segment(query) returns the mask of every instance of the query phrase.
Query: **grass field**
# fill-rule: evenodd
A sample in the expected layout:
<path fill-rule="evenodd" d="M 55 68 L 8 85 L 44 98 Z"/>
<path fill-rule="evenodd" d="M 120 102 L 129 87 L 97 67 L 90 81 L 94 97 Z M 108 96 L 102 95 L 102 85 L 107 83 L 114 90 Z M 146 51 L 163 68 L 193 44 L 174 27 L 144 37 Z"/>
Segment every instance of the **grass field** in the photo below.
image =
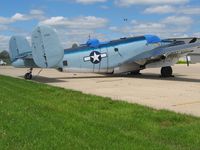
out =
<path fill-rule="evenodd" d="M 170 149 L 174 150 L 177 149 L 183 150 L 187 149 L 196 150 L 200 149 L 200 119 L 193 117 L 166 111 L 158 111 L 150 108 L 118 101 L 113 101 L 108 98 L 104 98 L 90 95 L 86 95 L 79 92 L 53 87 L 46 85 L 4 76 L 0 76 L 0 150 L 9 149 L 9 150 L 38 149 L 44 150 L 57 149 L 61 149 L 65 150 L 70 149 L 123 149 L 125 150 L 130 149 L 163 149 L 161 150 Z"/>

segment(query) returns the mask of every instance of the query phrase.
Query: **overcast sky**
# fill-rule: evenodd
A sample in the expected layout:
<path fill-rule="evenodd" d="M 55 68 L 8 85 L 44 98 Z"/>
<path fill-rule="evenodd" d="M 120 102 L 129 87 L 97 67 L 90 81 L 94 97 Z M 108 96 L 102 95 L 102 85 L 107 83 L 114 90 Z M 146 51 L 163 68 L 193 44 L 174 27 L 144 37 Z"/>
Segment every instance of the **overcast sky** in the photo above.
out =
<path fill-rule="evenodd" d="M 52 26 L 57 29 L 61 42 L 65 48 L 71 47 L 72 43 L 84 43 L 88 39 L 89 35 L 93 38 L 98 38 L 101 40 L 109 40 L 127 36 L 134 36 L 146 34 L 155 34 L 163 38 L 170 37 L 179 37 L 196 36 L 200 37 L 200 0 L 36 0 L 32 1 L 26 0 L 2 0 L 0 3 L 0 50 L 8 50 L 8 42 L 11 35 L 21 35 L 25 36 L 30 40 L 31 33 L 34 27 L 39 24 L 44 24 Z"/>

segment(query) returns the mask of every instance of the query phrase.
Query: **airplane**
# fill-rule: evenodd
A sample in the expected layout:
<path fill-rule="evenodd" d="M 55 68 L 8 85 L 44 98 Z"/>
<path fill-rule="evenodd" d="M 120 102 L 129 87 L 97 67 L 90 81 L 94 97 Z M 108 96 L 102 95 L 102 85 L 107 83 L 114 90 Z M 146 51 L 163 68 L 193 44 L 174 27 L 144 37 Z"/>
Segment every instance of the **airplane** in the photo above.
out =
<path fill-rule="evenodd" d="M 9 52 L 12 64 L 15 67 L 21 68 L 25 67 L 31 69 L 24 76 L 25 79 L 32 80 L 32 72 L 33 68 L 53 68 L 63 72 L 85 72 L 107 74 L 123 74 L 121 73 L 140 74 L 141 70 L 148 68 L 161 68 L 161 77 L 173 77 L 173 71 L 172 66 L 178 62 L 179 58 L 191 56 L 191 61 L 194 55 L 198 63 L 200 60 L 200 39 L 195 37 L 189 38 L 177 38 L 161 39 L 155 35 L 147 35 L 132 37 L 126 37 L 106 42 L 101 42 L 97 39 L 89 39 L 86 43 L 79 46 L 66 49 L 63 48 L 57 34 L 56 30 L 48 26 L 40 25 L 33 30 L 31 38 L 31 47 L 27 39 L 21 36 L 12 36 L 9 42 Z"/>

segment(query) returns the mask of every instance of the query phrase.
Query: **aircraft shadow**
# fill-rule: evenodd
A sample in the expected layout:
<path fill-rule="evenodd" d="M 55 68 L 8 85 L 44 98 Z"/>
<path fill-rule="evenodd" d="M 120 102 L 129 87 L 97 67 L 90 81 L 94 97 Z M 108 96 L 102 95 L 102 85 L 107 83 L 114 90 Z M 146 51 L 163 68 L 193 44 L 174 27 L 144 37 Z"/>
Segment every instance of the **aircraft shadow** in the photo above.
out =
<path fill-rule="evenodd" d="M 184 75 L 175 74 L 174 77 L 167 77 L 169 78 L 160 77 L 160 75 L 156 74 L 144 74 L 142 75 L 137 76 L 133 76 L 131 77 L 142 79 L 158 80 L 174 81 L 177 82 L 177 81 L 180 82 L 189 82 L 196 83 L 200 83 L 200 79 L 188 78 Z"/>
<path fill-rule="evenodd" d="M 35 81 L 43 83 L 56 83 L 69 82 L 64 80 L 63 80 L 59 78 L 53 78 L 41 76 L 33 76 L 32 80 Z M 23 78 L 25 77 L 21 76 L 19 77 Z"/>
<path fill-rule="evenodd" d="M 94 76 L 80 76 L 66 77 L 54 78 L 42 77 L 38 77 L 35 79 L 33 80 L 44 82 L 43 80 L 46 80 L 45 83 L 48 82 L 68 82 L 65 80 L 69 79 L 67 80 L 85 79 L 98 79 L 115 78 L 120 78 L 118 77 L 127 78 L 133 78 L 142 79 L 157 80 L 170 81 L 181 82 L 185 82 L 200 83 L 200 79 L 187 78 L 185 75 L 174 74 L 176 75 L 174 77 L 164 78 L 159 76 L 161 75 L 155 74 L 150 74 L 134 75 L 103 75 L 105 76 L 99 75 L 98 74 Z"/>
<path fill-rule="evenodd" d="M 69 80 L 84 79 L 98 79 L 119 78 L 130 78 L 153 80 L 171 81 L 180 82 L 185 82 L 200 83 L 200 79 L 196 79 L 190 78 L 185 77 L 185 75 L 175 74 L 175 76 L 173 77 L 165 78 L 161 77 L 157 74 L 151 74 L 133 75 L 102 75 L 104 76 L 97 74 L 93 76 L 82 76 L 64 77 L 55 78 L 40 76 L 33 76 L 33 79 L 31 80 L 44 83 L 56 83 L 69 82 L 65 80 Z M 19 76 L 22 78 L 23 78 L 23 76 Z"/>

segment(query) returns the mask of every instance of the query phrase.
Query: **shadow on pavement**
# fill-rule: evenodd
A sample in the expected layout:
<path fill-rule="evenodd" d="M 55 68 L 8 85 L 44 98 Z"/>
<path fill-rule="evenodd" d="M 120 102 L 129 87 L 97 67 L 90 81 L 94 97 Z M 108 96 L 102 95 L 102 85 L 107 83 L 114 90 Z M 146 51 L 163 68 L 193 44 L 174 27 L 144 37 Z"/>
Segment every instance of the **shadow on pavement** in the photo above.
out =
<path fill-rule="evenodd" d="M 63 77 L 53 78 L 41 76 L 37 76 L 33 77 L 33 80 L 39 82 L 48 83 L 52 83 L 69 82 L 65 80 L 69 80 L 84 79 L 100 79 L 123 78 L 129 78 L 147 80 L 160 80 L 164 81 L 187 82 L 200 83 L 200 79 L 187 78 L 186 76 L 177 74 L 176 73 L 175 77 L 163 78 L 161 77 L 157 74 L 151 74 L 133 75 L 104 75 L 94 74 L 96 75 L 88 76 L 81 76 Z"/>

